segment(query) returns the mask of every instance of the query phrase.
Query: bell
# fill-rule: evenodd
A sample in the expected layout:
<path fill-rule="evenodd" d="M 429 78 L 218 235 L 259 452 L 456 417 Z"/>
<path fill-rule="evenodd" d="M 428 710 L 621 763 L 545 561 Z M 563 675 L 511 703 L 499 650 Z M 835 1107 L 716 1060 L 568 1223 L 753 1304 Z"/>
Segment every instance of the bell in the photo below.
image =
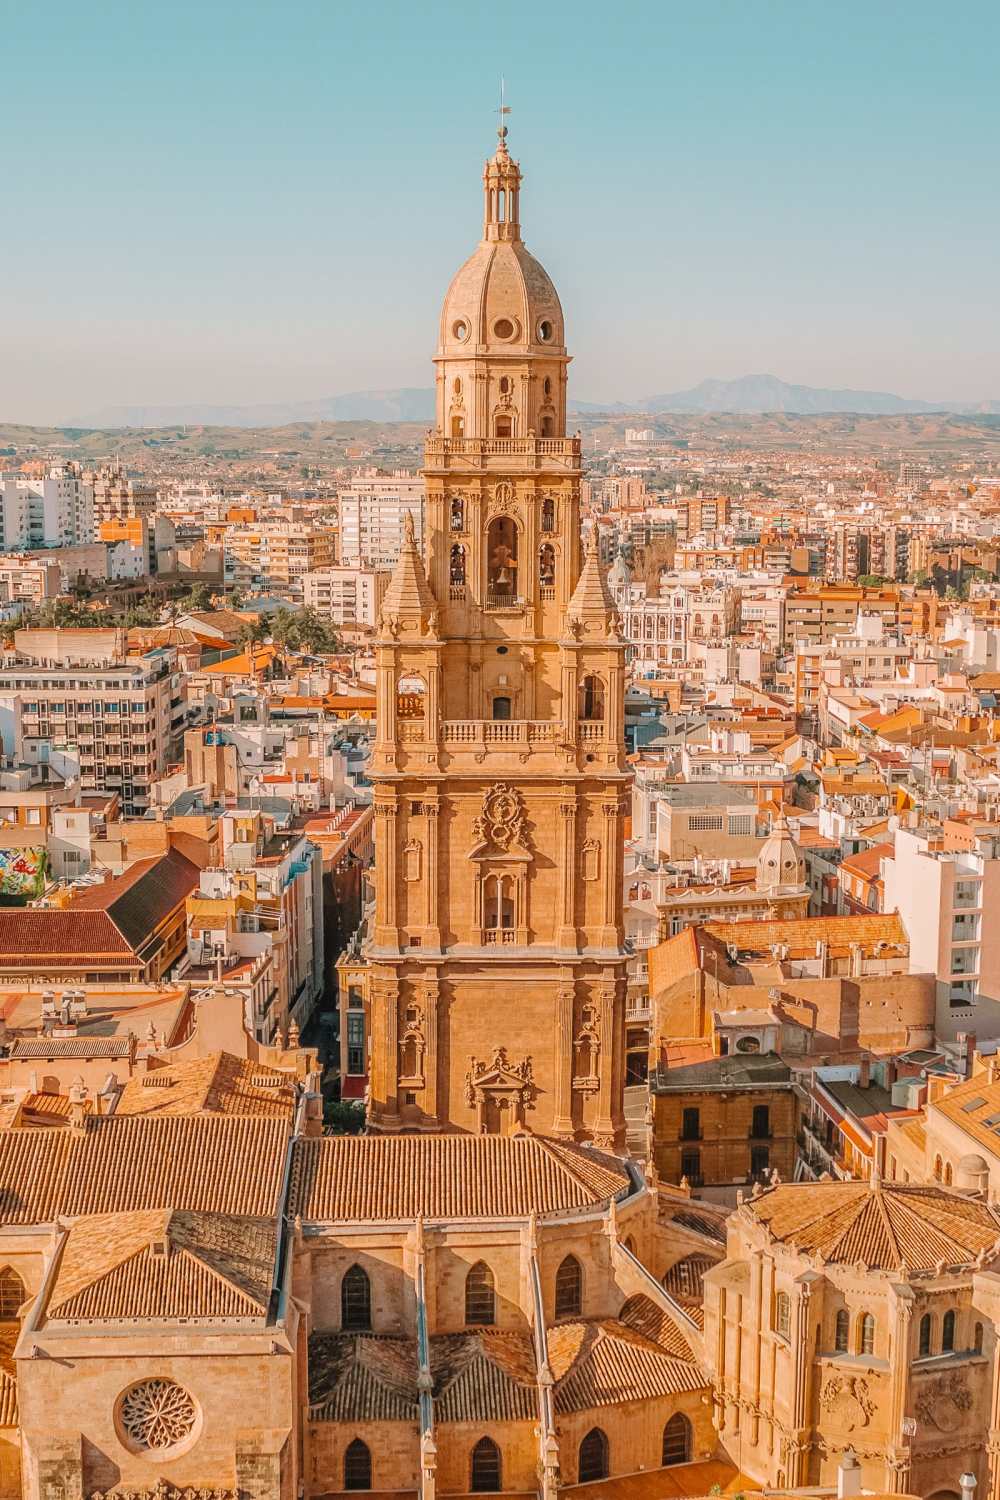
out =
<path fill-rule="evenodd" d="M 499 586 L 507 586 L 511 580 L 509 572 L 505 565 L 500 568 L 496 576 L 495 583 Z"/>

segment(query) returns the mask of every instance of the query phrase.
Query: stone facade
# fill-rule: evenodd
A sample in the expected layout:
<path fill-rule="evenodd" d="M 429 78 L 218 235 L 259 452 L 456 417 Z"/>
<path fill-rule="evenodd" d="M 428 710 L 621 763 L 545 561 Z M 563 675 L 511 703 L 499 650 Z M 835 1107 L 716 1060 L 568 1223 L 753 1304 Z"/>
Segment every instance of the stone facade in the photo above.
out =
<path fill-rule="evenodd" d="M 438 431 L 426 441 L 425 556 L 408 540 L 383 601 L 377 646 L 378 728 L 372 767 L 376 821 L 376 916 L 370 947 L 370 1121 L 374 1128 L 503 1132 L 521 1128 L 620 1146 L 625 970 L 622 903 L 623 826 L 630 782 L 624 759 L 624 641 L 596 554 L 580 559 L 580 439 L 565 437 L 565 353 L 561 310 L 551 282 L 521 244 L 518 213 L 520 174 L 502 144 L 487 166 L 484 238 L 447 293 L 438 352 Z M 496 1005 L 497 992 L 511 995 L 511 1006 Z"/>

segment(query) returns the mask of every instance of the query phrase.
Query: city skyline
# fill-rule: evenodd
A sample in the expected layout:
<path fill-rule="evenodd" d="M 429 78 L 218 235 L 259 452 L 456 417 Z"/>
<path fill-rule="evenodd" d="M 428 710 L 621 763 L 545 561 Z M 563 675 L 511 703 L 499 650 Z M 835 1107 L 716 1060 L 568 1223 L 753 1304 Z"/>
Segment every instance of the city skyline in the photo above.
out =
<path fill-rule="evenodd" d="M 557 274 L 576 351 L 570 397 L 592 403 L 627 401 L 765 369 L 794 384 L 883 390 L 923 401 L 984 402 L 1000 398 L 1000 309 L 993 291 L 998 204 L 988 193 L 997 110 L 988 70 L 998 16 L 984 4 L 944 18 L 927 5 L 841 8 L 839 35 L 783 2 L 747 13 L 731 7 L 646 7 L 625 32 L 591 10 L 506 8 L 505 27 L 446 3 L 412 16 L 396 4 L 377 7 L 383 25 L 317 5 L 223 5 L 207 16 L 181 4 L 163 33 L 159 16 L 108 5 L 97 17 L 62 3 L 46 19 L 10 14 L 9 118 L 25 121 L 9 163 L 7 201 L 17 209 L 5 247 L 9 288 L 0 414 L 4 421 L 65 422 L 102 406 L 303 402 L 351 391 L 428 385 L 424 332 L 455 242 L 473 247 L 480 228 L 475 170 L 493 146 L 499 74 L 507 74 L 512 150 L 525 167 L 524 239 Z M 529 28 L 534 45 L 513 44 Z"/>

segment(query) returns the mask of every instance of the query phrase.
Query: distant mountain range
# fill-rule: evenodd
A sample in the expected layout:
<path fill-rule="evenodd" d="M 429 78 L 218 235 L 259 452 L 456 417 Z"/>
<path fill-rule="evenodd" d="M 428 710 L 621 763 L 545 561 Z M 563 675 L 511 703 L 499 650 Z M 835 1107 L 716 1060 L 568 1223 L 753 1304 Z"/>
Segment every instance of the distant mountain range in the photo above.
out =
<path fill-rule="evenodd" d="M 655 395 L 634 402 L 596 403 L 570 400 L 570 411 L 583 415 L 742 414 L 777 413 L 811 415 L 838 413 L 888 415 L 948 412 L 965 415 L 1000 415 L 1000 401 L 966 402 L 932 402 L 912 400 L 889 393 L 847 389 L 827 389 L 787 383 L 772 375 L 750 375 L 732 380 L 707 379 L 690 389 Z M 402 388 L 351 393 L 315 401 L 239 406 L 150 406 L 108 407 L 63 425 L 76 428 L 159 428 L 177 426 L 267 427 L 326 421 L 430 422 L 435 414 L 433 389 Z"/>

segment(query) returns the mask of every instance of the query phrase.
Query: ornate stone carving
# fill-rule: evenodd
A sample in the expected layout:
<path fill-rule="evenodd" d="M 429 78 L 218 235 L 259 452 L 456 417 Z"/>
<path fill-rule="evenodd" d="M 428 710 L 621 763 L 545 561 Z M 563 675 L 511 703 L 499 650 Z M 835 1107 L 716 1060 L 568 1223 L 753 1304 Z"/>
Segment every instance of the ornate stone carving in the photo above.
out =
<path fill-rule="evenodd" d="M 481 814 L 473 822 L 473 832 L 478 846 L 491 848 L 502 853 L 507 853 L 516 848 L 526 850 L 530 847 L 522 797 L 518 789 L 507 783 L 500 782 L 493 785 L 484 792 Z"/>
<path fill-rule="evenodd" d="M 502 480 L 497 483 L 487 508 L 487 517 L 504 514 L 513 515 L 519 514 L 515 505 L 515 493 L 513 484 L 507 480 Z"/>
<path fill-rule="evenodd" d="M 598 840 L 592 839 L 587 839 L 582 846 L 583 864 L 583 877 L 585 881 L 594 882 L 600 878 L 600 866 L 601 846 Z"/>
<path fill-rule="evenodd" d="M 404 881 L 409 882 L 419 882 L 422 877 L 422 845 L 420 840 L 413 839 L 404 844 L 403 855 Z"/>
<path fill-rule="evenodd" d="M 819 1402 L 825 1411 L 838 1416 L 848 1432 L 868 1426 L 875 1409 L 875 1404 L 868 1382 L 864 1377 L 837 1374 L 829 1376 L 822 1388 Z"/>
<path fill-rule="evenodd" d="M 139 1383 L 128 1389 L 121 1398 L 119 1408 L 119 1422 L 129 1445 L 136 1451 L 164 1452 L 185 1441 L 194 1430 L 198 1414 L 194 1399 L 176 1382 L 164 1378 L 153 1378 Z"/>
<path fill-rule="evenodd" d="M 424 1024 L 424 1012 L 420 1005 L 414 1003 L 407 1006 L 402 1032 L 399 1042 L 399 1071 L 401 1080 L 412 1085 L 416 1083 L 423 1084 L 424 1066 L 424 1057 L 426 1049 L 426 1036 Z"/>
<path fill-rule="evenodd" d="M 601 1044 L 598 1010 L 596 1006 L 588 1003 L 582 1007 L 581 1027 L 574 1040 L 574 1053 L 575 1075 L 573 1081 L 574 1090 L 590 1093 L 599 1090 L 599 1063 Z"/>
<path fill-rule="evenodd" d="M 185 1486 L 179 1487 L 160 1477 L 152 1487 L 114 1489 L 103 1492 L 98 1490 L 90 1491 L 89 1500 L 239 1500 L 239 1490 L 226 1487 Z"/>
<path fill-rule="evenodd" d="M 972 1405 L 972 1396 L 966 1381 L 958 1371 L 952 1371 L 940 1375 L 924 1384 L 915 1399 L 914 1410 L 919 1422 L 932 1425 L 942 1431 L 952 1429 L 958 1416 L 967 1413 Z"/>
<path fill-rule="evenodd" d="M 470 1107 L 476 1107 L 480 1120 L 480 1130 L 484 1128 L 486 1104 L 492 1103 L 502 1108 L 511 1108 L 518 1121 L 523 1119 L 524 1109 L 533 1107 L 535 1095 L 531 1057 L 527 1056 L 516 1062 L 510 1061 L 505 1047 L 497 1047 L 488 1062 L 471 1057 L 469 1071 L 466 1077 L 465 1100 Z"/>

